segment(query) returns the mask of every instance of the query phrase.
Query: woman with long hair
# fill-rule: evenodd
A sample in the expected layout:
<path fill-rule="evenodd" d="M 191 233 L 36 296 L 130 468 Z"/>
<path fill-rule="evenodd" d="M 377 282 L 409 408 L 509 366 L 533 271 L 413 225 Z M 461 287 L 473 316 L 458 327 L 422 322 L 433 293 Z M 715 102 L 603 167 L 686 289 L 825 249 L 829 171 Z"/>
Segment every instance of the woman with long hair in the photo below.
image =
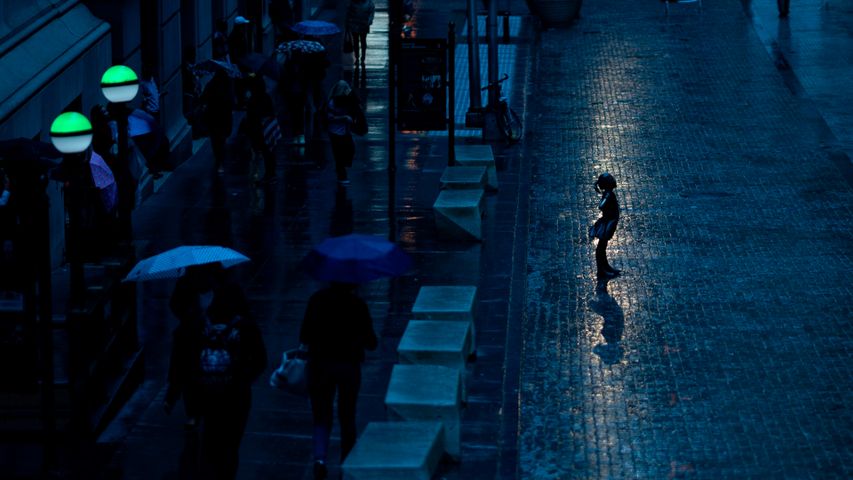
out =
<path fill-rule="evenodd" d="M 359 107 L 358 100 L 349 84 L 343 80 L 339 80 L 332 88 L 329 94 L 326 105 L 326 114 L 327 128 L 334 158 L 338 183 L 343 186 L 350 184 L 347 174 L 347 168 L 352 166 L 355 151 L 355 147 L 352 136 L 352 128 L 355 121 L 355 112 Z"/>

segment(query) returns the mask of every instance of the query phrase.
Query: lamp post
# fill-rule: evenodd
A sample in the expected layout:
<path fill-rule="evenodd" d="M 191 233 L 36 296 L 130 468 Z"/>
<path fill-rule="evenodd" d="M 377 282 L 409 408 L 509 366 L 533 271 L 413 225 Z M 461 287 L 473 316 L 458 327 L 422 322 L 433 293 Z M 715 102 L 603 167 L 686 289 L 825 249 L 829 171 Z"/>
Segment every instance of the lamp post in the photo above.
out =
<path fill-rule="evenodd" d="M 69 369 L 69 393 L 71 417 L 70 423 L 72 432 L 79 432 L 85 418 L 81 405 L 80 382 L 76 379 L 83 369 L 80 365 L 80 352 L 78 319 L 84 310 L 86 299 L 82 234 L 82 220 L 85 171 L 88 163 L 88 150 L 92 142 L 93 130 L 90 122 L 82 113 L 66 112 L 59 115 L 52 124 L 50 130 L 50 139 L 53 144 L 63 155 L 62 167 L 66 183 L 65 189 L 68 214 L 67 242 L 70 267 L 70 296 L 66 313 L 66 322 L 69 340 L 68 363 Z"/>
<path fill-rule="evenodd" d="M 119 234 L 120 239 L 128 242 L 132 241 L 132 224 L 131 217 L 135 199 L 136 189 L 130 173 L 129 162 L 128 117 L 130 113 L 127 103 L 135 98 L 139 89 L 139 79 L 135 72 L 129 67 L 122 65 L 115 65 L 106 70 L 101 79 L 101 86 L 104 97 L 110 102 L 108 108 L 110 115 L 118 123 L 118 155 L 115 172 L 118 186 L 118 212 Z"/>
<path fill-rule="evenodd" d="M 52 143 L 63 156 L 63 169 L 66 173 L 68 180 L 66 191 L 68 204 L 69 220 L 68 234 L 69 238 L 69 260 L 71 267 L 70 275 L 71 299 L 76 304 L 82 301 L 85 289 L 83 268 L 82 245 L 80 234 L 81 197 L 83 188 L 82 183 L 85 163 L 85 153 L 92 143 L 93 132 L 91 123 L 85 116 L 77 112 L 66 112 L 59 115 L 53 122 L 50 129 L 50 138 Z"/>

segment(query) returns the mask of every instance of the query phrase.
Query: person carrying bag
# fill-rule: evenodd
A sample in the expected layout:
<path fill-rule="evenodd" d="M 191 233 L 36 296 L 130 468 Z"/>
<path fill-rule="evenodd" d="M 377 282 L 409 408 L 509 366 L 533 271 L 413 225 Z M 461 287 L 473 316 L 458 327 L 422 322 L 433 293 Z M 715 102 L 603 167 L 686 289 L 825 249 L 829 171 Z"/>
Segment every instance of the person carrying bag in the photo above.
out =
<path fill-rule="evenodd" d="M 345 186 L 349 184 L 347 173 L 347 168 L 352 166 L 355 150 L 352 134 L 363 135 L 367 133 L 367 124 L 363 111 L 360 106 L 359 101 L 349 84 L 343 80 L 339 80 L 333 87 L 326 102 L 324 116 L 335 162 L 337 178 L 339 185 Z"/>

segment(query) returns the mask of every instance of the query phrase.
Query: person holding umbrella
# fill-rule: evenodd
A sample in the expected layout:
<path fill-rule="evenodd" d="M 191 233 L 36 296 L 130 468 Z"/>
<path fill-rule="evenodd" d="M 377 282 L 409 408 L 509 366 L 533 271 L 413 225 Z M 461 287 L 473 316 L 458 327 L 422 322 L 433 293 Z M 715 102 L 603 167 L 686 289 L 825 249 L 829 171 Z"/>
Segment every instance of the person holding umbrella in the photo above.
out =
<path fill-rule="evenodd" d="M 232 480 L 236 478 L 239 462 L 239 451 L 252 403 L 251 385 L 265 369 L 267 364 L 267 355 L 262 335 L 257 325 L 248 314 L 242 290 L 233 286 L 216 289 L 199 338 L 199 355 L 197 359 L 199 394 L 199 408 L 202 420 L 201 451 L 201 478 L 217 480 Z"/>
<path fill-rule="evenodd" d="M 170 309 L 179 322 L 173 333 L 173 341 L 167 380 L 167 389 L 163 405 L 166 415 L 171 413 L 179 398 L 183 398 L 187 421 L 185 425 L 187 429 L 194 429 L 200 415 L 198 404 L 198 373 L 195 367 L 195 362 L 200 354 L 200 338 L 206 312 L 213 300 L 214 287 L 222 282 L 224 272 L 220 263 L 209 263 L 200 265 L 187 267 L 184 275 L 177 280 L 169 304 Z"/>
<path fill-rule="evenodd" d="M 315 279 L 332 282 L 329 286 L 318 291 L 310 297 L 300 331 L 300 342 L 308 347 L 307 378 L 313 416 L 314 479 L 325 479 L 327 474 L 326 460 L 333 419 L 333 405 L 337 393 L 338 417 L 341 428 L 341 463 L 356 443 L 356 407 L 361 381 L 361 365 L 365 357 L 365 350 L 376 350 L 378 343 L 367 303 L 356 294 L 356 284 L 383 277 L 400 275 L 411 267 L 411 260 L 399 247 L 383 238 L 357 234 L 329 238 L 315 247 L 303 260 L 302 267 Z"/>
<path fill-rule="evenodd" d="M 201 339 L 207 313 L 217 296 L 223 293 L 230 295 L 229 304 L 242 316 L 248 317 L 249 308 L 248 301 L 239 285 L 230 278 L 226 269 L 250 261 L 248 257 L 230 248 L 213 245 L 183 245 L 139 261 L 123 280 L 139 282 L 177 278 L 169 306 L 179 323 L 173 332 L 173 342 L 168 373 L 167 390 L 163 406 L 165 412 L 170 415 L 178 399 L 183 398 L 188 420 L 185 426 L 192 430 L 202 415 L 202 405 L 200 389 L 200 371 L 198 364 L 202 346 Z"/>
<path fill-rule="evenodd" d="M 309 394 L 313 413 L 313 450 L 315 479 L 326 478 L 326 461 L 333 421 L 333 405 L 337 392 L 338 408 L 338 418 L 341 430 L 341 464 L 356 443 L 356 407 L 361 381 L 361 364 L 364 360 L 364 350 L 376 350 L 378 342 L 366 302 L 356 295 L 356 284 L 333 281 L 330 286 L 315 293 L 310 297 L 299 335 L 300 342 L 308 347 L 309 357 L 307 366 Z"/>
<path fill-rule="evenodd" d="M 311 125 L 306 125 L 306 118 L 311 119 L 311 109 L 309 103 L 309 98 L 313 102 L 314 95 L 325 74 L 325 69 L 329 66 L 325 47 L 318 41 L 302 39 L 282 43 L 276 49 L 276 60 L 279 65 L 279 78 L 278 85 L 288 109 L 288 117 L 293 145 L 304 145 L 306 132 L 310 137 Z"/>

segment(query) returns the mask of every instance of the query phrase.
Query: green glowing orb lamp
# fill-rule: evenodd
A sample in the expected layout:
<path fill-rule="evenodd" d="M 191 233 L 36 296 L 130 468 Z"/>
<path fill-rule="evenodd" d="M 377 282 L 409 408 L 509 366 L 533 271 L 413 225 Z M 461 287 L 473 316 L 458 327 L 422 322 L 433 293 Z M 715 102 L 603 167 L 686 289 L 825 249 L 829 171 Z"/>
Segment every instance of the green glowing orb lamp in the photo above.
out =
<path fill-rule="evenodd" d="M 133 100 L 137 95 L 139 88 L 139 80 L 135 72 L 130 68 L 123 65 L 115 65 L 106 70 L 101 79 L 101 86 L 103 94 L 108 101 L 115 103 L 124 103 Z"/>
<path fill-rule="evenodd" d="M 88 119 L 80 113 L 76 112 L 66 112 L 59 115 L 52 123 L 50 129 L 50 138 L 52 143 L 58 151 L 64 154 L 71 154 L 84 152 L 91 144 L 93 135 L 92 126 Z"/>

